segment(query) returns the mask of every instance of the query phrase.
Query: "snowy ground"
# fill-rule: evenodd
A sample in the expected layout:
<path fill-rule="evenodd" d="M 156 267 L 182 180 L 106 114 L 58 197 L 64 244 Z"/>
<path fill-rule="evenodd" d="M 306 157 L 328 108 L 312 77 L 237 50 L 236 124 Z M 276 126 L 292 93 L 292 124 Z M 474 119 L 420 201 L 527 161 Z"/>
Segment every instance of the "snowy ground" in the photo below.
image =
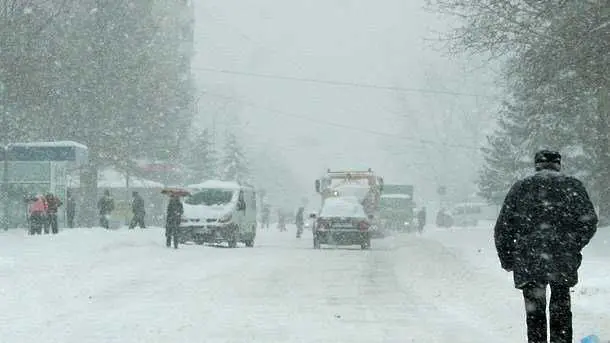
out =
<path fill-rule="evenodd" d="M 422 236 L 404 235 L 373 241 L 373 251 L 362 251 L 358 248 L 333 247 L 313 251 L 309 231 L 298 241 L 293 232 L 260 231 L 256 247 L 232 249 L 189 245 L 177 250 L 164 248 L 162 229 L 105 231 L 98 229 L 63 230 L 58 236 L 27 237 L 20 229 L 0 233 L 0 337 L 2 342 L 50 342 L 73 343 L 148 342 L 467 342 L 471 343 L 524 341 L 523 307 L 520 293 L 512 288 L 511 275 L 500 270 L 492 244 L 490 225 L 472 229 L 431 229 Z M 581 281 L 574 293 L 575 334 L 579 337 L 592 332 L 610 336 L 610 279 L 608 270 L 610 233 L 602 230 L 585 252 Z"/>

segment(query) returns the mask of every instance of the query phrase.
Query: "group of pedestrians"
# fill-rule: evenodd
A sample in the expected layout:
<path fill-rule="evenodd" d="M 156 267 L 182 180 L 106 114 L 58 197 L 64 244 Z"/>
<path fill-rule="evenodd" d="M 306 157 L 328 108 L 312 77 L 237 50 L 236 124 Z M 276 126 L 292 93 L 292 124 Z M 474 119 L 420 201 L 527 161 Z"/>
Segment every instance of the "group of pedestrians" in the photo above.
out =
<path fill-rule="evenodd" d="M 59 230 L 58 225 L 58 210 L 64 203 L 55 195 L 51 193 L 48 193 L 44 195 L 40 194 L 25 200 L 28 204 L 28 213 L 29 235 L 37 235 L 42 234 L 43 230 L 45 234 L 57 234 Z M 66 212 L 68 225 L 72 227 L 74 219 L 74 211 L 75 205 L 73 200 L 68 192 L 68 197 Z"/>
<path fill-rule="evenodd" d="M 133 229 L 137 226 L 141 228 L 146 228 L 145 221 L 145 217 L 146 213 L 145 208 L 145 202 L 142 196 L 137 191 L 133 191 L 131 204 L 132 218 L 129 224 L 129 229 Z M 115 202 L 109 191 L 105 189 L 103 196 L 99 199 L 97 204 L 100 221 L 100 226 L 106 229 L 110 229 L 110 215 L 115 209 Z"/>
<path fill-rule="evenodd" d="M 64 204 L 57 196 L 51 193 L 41 194 L 31 197 L 25 199 L 28 206 L 28 211 L 29 235 L 47 234 L 50 232 L 56 235 L 59 231 L 58 222 L 58 210 Z M 183 211 L 183 207 L 179 194 L 171 194 L 167 209 L 166 222 L 166 246 L 171 247 L 178 248 L 179 240 L 179 227 Z M 132 200 L 131 204 L 132 216 L 129 226 L 130 231 L 136 227 L 146 228 L 145 219 L 146 212 L 144 198 L 135 190 L 132 194 Z M 109 190 L 105 190 L 102 197 L 98 200 L 97 205 L 100 226 L 106 229 L 110 229 L 110 216 L 115 209 L 115 201 Z M 74 198 L 69 190 L 66 195 L 66 219 L 68 228 L 73 228 L 76 205 Z"/>
<path fill-rule="evenodd" d="M 64 205 L 63 201 L 57 196 L 51 193 L 41 194 L 31 197 L 26 197 L 27 210 L 28 230 L 29 234 L 33 235 L 45 233 L 46 234 L 51 233 L 55 234 L 59 233 L 58 216 L 59 208 Z M 98 201 L 97 205 L 99 216 L 99 222 L 101 227 L 109 229 L 110 225 L 110 215 L 115 209 L 115 201 L 107 189 Z M 141 228 L 146 228 L 145 221 L 145 201 L 139 193 L 134 191 L 132 194 L 133 198 L 131 206 L 133 216 L 129 224 L 129 229 L 133 229 L 137 226 Z M 66 192 L 66 227 L 73 228 L 75 224 L 76 202 L 70 191 Z"/>
<path fill-rule="evenodd" d="M 166 240 L 166 246 L 169 247 L 173 246 L 176 250 L 179 245 L 179 227 L 184 210 L 180 198 L 182 194 L 170 192 L 170 199 L 168 203 L 166 215 L 166 228 L 165 232 Z M 145 203 L 143 197 L 135 190 L 132 194 L 131 210 L 133 215 L 129 225 L 129 230 L 133 229 L 137 226 L 141 228 L 146 228 L 145 221 Z M 106 189 L 103 196 L 98 202 L 98 206 L 100 218 L 100 225 L 108 230 L 109 227 L 109 216 L 115 207 L 114 200 L 110 194 Z"/>

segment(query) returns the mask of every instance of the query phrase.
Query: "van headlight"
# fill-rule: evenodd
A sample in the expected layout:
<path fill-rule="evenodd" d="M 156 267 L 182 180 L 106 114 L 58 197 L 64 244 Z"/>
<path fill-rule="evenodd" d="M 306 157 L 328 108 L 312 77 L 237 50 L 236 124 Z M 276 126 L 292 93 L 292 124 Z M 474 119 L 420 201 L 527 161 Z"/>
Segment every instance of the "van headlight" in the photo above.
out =
<path fill-rule="evenodd" d="M 226 214 L 219 219 L 219 222 L 224 223 L 225 223 L 229 222 L 232 218 L 232 214 L 231 213 L 227 213 L 229 214 Z"/>

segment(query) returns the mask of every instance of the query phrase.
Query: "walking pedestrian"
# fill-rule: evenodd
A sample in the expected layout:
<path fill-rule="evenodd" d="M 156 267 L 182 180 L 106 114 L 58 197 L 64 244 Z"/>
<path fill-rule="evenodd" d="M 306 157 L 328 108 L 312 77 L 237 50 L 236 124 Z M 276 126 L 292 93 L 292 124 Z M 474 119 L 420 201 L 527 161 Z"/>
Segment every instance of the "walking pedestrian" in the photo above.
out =
<path fill-rule="evenodd" d="M 523 292 L 526 314 L 528 343 L 547 343 L 546 288 L 550 285 L 549 321 L 550 343 L 573 343 L 573 335 L 570 289 L 578 283 L 578 270 L 582 261 L 581 251 L 589 242 L 596 232 L 598 219 L 591 201 L 583 184 L 577 179 L 561 173 L 561 155 L 556 151 L 542 150 L 535 154 L 535 174 L 517 182 L 512 186 L 506 197 L 494 229 L 495 244 L 501 265 L 504 270 L 513 272 L 514 286 Z"/>

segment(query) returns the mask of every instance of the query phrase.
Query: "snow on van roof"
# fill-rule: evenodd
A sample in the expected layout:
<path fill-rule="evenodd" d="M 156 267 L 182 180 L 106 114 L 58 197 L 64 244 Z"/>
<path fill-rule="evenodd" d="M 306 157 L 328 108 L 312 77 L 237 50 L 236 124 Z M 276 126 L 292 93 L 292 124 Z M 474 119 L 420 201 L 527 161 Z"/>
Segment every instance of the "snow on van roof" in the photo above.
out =
<path fill-rule="evenodd" d="M 412 199 L 410 198 L 412 197 L 407 194 L 383 194 L 382 193 L 381 198 L 387 198 L 408 199 Z"/>
<path fill-rule="evenodd" d="M 48 142 L 33 142 L 15 143 L 11 143 L 10 146 L 21 147 L 73 147 L 83 149 L 85 150 L 88 149 L 86 145 L 72 141 L 52 141 Z"/>
<path fill-rule="evenodd" d="M 198 184 L 192 184 L 187 186 L 187 188 L 192 189 L 229 189 L 233 190 L 241 188 L 240 184 L 236 182 L 232 181 L 209 180 L 203 182 Z"/>

